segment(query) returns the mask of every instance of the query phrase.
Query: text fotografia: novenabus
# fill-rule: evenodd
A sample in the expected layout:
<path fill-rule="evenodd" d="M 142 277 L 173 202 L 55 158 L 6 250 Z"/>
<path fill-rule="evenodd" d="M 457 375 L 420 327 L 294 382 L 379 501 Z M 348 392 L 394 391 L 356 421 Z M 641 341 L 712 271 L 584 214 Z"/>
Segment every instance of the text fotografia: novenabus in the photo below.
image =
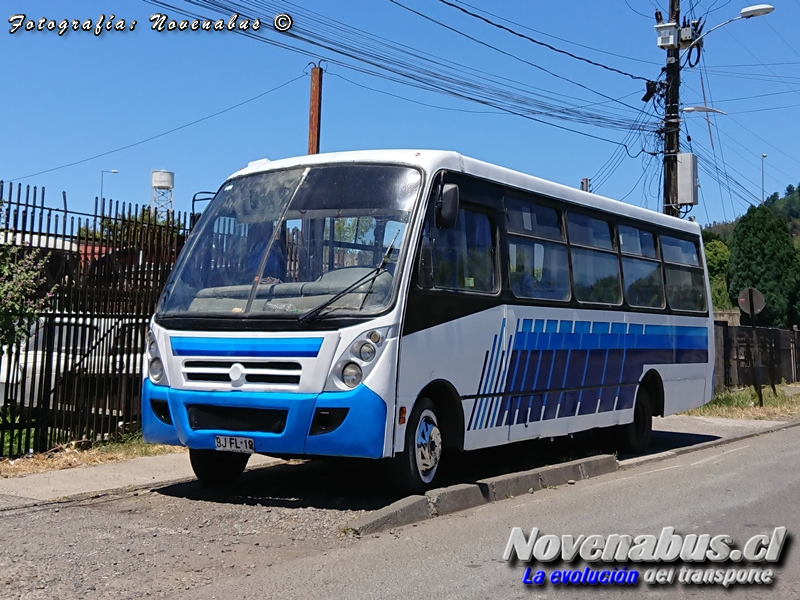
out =
<path fill-rule="evenodd" d="M 169 19 L 168 15 L 163 13 L 155 13 L 149 19 L 152 30 L 157 31 L 196 31 L 200 30 L 209 31 L 236 31 L 259 30 L 263 24 L 259 18 L 253 20 L 240 18 L 238 13 L 231 15 L 227 20 L 223 19 L 212 20 L 208 19 L 178 20 Z M 277 14 L 273 20 L 273 28 L 277 31 L 284 32 L 289 30 L 293 23 L 291 17 L 287 14 Z"/>

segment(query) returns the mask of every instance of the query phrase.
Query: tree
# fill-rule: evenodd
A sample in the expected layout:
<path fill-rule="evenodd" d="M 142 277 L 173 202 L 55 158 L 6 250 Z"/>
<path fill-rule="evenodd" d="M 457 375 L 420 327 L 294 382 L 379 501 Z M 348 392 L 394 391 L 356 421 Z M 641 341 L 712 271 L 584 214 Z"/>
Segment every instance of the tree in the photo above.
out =
<path fill-rule="evenodd" d="M 790 184 L 786 186 L 786 196 L 790 196 L 794 194 L 795 193 L 795 189 L 794 185 Z"/>
<path fill-rule="evenodd" d="M 728 295 L 727 277 L 728 265 L 731 253 L 727 246 L 719 239 L 713 239 L 705 243 L 705 253 L 711 289 L 713 307 L 718 310 L 726 310 L 734 308 Z"/>
<path fill-rule="evenodd" d="M 796 301 L 798 257 L 784 219 L 773 214 L 767 205 L 752 206 L 738 222 L 731 239 L 728 267 L 728 292 L 731 301 L 734 305 L 741 290 L 747 287 L 755 287 L 763 293 L 766 303 L 765 309 L 758 317 L 759 325 L 785 327 L 796 321 L 794 305 Z"/>
<path fill-rule="evenodd" d="M 0 230 L 0 299 L 0 356 L 4 353 L 5 347 L 13 345 L 18 340 L 27 338 L 33 325 L 44 310 L 48 300 L 52 295 L 52 290 L 41 291 L 45 284 L 44 267 L 47 257 L 29 247 L 14 245 L 21 237 L 11 232 Z"/>

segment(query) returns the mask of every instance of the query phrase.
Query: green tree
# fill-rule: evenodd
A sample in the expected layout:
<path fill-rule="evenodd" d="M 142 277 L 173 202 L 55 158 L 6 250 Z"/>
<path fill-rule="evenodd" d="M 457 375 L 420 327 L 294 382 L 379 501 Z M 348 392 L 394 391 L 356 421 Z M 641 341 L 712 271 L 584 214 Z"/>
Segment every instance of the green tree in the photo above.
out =
<path fill-rule="evenodd" d="M 44 310 L 48 300 L 52 295 L 52 290 L 42 290 L 45 285 L 44 268 L 47 256 L 43 256 L 36 249 L 18 245 L 25 239 L 21 235 L 0 229 L 0 310 L 0 356 L 4 353 L 6 347 L 28 336 L 33 325 Z"/>
<path fill-rule="evenodd" d="M 728 265 L 730 257 L 730 251 L 726 245 L 719 239 L 713 239 L 705 244 L 705 253 L 711 289 L 713 307 L 718 310 L 725 310 L 733 308 L 728 294 L 727 277 Z"/>
<path fill-rule="evenodd" d="M 736 303 L 739 292 L 746 287 L 754 287 L 763 293 L 766 303 L 765 309 L 758 317 L 759 325 L 785 327 L 796 321 L 794 305 L 796 301 L 798 256 L 784 219 L 773 214 L 768 206 L 752 206 L 738 222 L 731 239 L 728 267 L 728 291 L 731 302 Z"/>

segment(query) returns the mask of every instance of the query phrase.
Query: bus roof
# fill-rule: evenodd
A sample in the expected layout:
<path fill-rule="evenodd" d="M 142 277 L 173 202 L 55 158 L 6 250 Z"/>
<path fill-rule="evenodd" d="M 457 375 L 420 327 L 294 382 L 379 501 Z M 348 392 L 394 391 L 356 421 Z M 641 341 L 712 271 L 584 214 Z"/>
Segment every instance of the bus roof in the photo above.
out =
<path fill-rule="evenodd" d="M 355 163 L 396 163 L 418 167 L 430 174 L 442 169 L 460 172 L 579 205 L 588 207 L 673 229 L 700 234 L 700 226 L 696 223 L 670 216 L 554 182 L 462 155 L 454 151 L 399 149 L 387 150 L 352 151 L 308 155 L 271 161 L 264 159 L 252 162 L 246 167 L 231 175 L 230 179 L 250 174 L 307 165 Z"/>

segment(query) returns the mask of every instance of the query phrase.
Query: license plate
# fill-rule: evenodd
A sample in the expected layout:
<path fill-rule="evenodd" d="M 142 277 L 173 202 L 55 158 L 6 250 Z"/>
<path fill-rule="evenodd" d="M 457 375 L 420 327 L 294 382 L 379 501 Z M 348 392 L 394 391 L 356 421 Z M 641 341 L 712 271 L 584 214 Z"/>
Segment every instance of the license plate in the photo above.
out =
<path fill-rule="evenodd" d="M 228 436 L 215 436 L 216 450 L 223 451 L 243 453 L 254 453 L 254 444 L 253 439 L 249 438 Z"/>

